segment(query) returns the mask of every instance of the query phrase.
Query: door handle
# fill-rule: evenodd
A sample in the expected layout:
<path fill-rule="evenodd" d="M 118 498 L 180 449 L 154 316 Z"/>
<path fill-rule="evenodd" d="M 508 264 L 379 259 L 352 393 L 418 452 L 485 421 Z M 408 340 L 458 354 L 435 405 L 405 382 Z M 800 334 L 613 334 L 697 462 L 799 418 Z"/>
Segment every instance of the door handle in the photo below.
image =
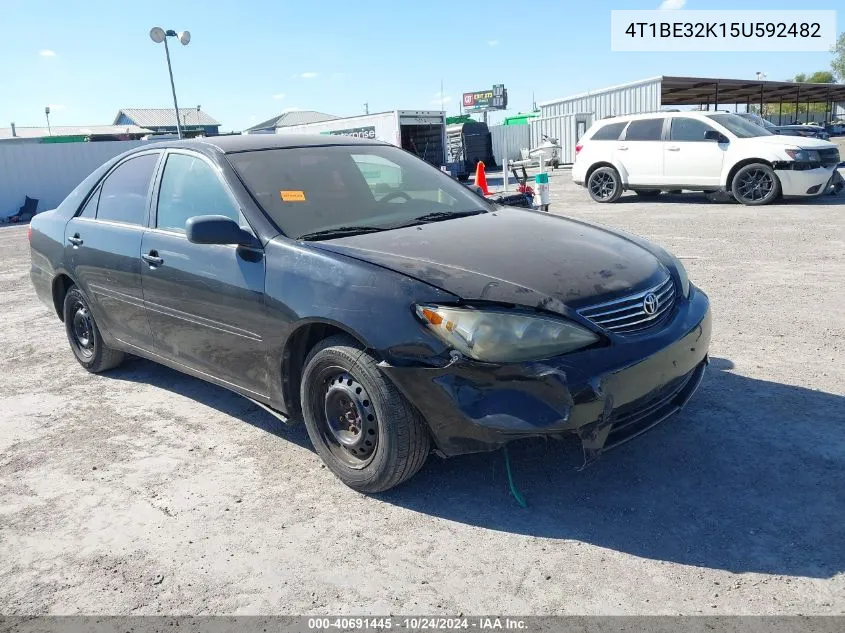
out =
<path fill-rule="evenodd" d="M 676 146 L 671 146 L 666 148 L 669 151 L 673 151 L 673 152 L 681 150 L 680 149 L 680 147 Z"/>
<path fill-rule="evenodd" d="M 619 146 L 617 149 L 621 151 L 626 151 L 628 148 L 628 146 Z"/>
<path fill-rule="evenodd" d="M 142 259 L 150 265 L 150 267 L 154 267 L 159 266 L 163 264 L 163 259 L 157 255 L 157 251 L 153 250 L 146 254 L 141 255 Z"/>
<path fill-rule="evenodd" d="M 68 242 L 69 242 L 75 247 L 77 247 L 83 244 L 83 240 L 80 237 L 78 233 L 77 233 L 72 236 L 67 238 Z"/>

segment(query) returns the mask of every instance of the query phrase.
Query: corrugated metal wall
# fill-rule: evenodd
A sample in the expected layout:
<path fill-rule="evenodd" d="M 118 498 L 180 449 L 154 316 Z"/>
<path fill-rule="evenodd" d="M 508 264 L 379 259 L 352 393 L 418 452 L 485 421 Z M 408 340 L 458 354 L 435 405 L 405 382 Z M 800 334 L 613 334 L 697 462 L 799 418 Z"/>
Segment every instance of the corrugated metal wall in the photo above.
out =
<path fill-rule="evenodd" d="M 561 164 L 574 164 L 575 156 L 575 146 L 580 138 L 592 124 L 594 120 L 593 114 L 586 112 L 547 117 L 542 116 L 531 120 L 529 124 L 531 141 L 531 147 L 537 147 L 543 143 L 542 134 L 558 139 L 562 149 Z"/>
<path fill-rule="evenodd" d="M 655 79 L 617 88 L 597 91 L 593 94 L 585 94 L 570 98 L 540 104 L 541 117 L 549 117 L 579 113 L 592 113 L 595 121 L 613 115 L 633 114 L 659 110 L 661 103 L 661 79 Z"/>
<path fill-rule="evenodd" d="M 143 141 L 111 141 L 49 144 L 29 143 L 0 143 L 0 217 L 12 216 L 23 205 L 25 196 L 38 199 L 38 212 L 54 208 L 87 176 L 106 161 L 132 148 L 147 143 Z"/>
<path fill-rule="evenodd" d="M 501 163 L 504 155 L 505 160 L 520 160 L 520 150 L 523 148 L 530 148 L 530 130 L 529 125 L 496 125 L 488 127 L 491 134 L 493 155 L 497 162 Z"/>

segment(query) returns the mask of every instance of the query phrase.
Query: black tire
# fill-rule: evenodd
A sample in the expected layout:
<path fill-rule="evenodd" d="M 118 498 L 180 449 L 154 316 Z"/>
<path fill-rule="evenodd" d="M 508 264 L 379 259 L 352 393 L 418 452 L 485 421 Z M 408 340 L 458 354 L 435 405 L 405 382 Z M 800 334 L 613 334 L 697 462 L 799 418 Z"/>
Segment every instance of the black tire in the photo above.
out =
<path fill-rule="evenodd" d="M 659 190 L 637 190 L 635 193 L 639 196 L 645 198 L 655 198 L 660 195 L 661 191 Z"/>
<path fill-rule="evenodd" d="M 87 299 L 81 290 L 75 286 L 71 286 L 65 296 L 63 307 L 64 320 L 66 332 L 70 346 L 78 362 L 87 370 L 92 373 L 100 373 L 116 367 L 122 363 L 125 357 L 123 352 L 112 348 L 106 345 L 92 314 Z"/>
<path fill-rule="evenodd" d="M 611 203 L 617 201 L 622 194 L 623 190 L 620 176 L 617 170 L 612 167 L 600 167 L 593 171 L 590 175 L 587 181 L 587 187 L 590 197 L 595 201 L 601 203 Z"/>
<path fill-rule="evenodd" d="M 771 167 L 762 163 L 753 163 L 743 166 L 734 176 L 731 183 L 731 191 L 735 199 L 744 205 L 753 206 L 765 205 L 777 199 L 780 193 L 780 182 Z"/>
<path fill-rule="evenodd" d="M 349 487 L 363 493 L 373 493 L 385 491 L 409 479 L 421 468 L 430 453 L 431 445 L 428 430 L 422 417 L 377 367 L 377 361 L 352 338 L 344 335 L 337 335 L 320 342 L 309 354 L 305 363 L 300 391 L 303 415 L 308 434 L 318 454 L 333 473 Z"/>

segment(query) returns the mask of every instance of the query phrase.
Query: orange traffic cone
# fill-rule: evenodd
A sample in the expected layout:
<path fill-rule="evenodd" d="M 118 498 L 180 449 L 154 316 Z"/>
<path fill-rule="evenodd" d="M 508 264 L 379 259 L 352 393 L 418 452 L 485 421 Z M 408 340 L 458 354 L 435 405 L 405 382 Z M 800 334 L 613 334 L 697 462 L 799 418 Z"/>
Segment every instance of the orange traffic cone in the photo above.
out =
<path fill-rule="evenodd" d="M 478 187 L 485 196 L 489 196 L 490 194 L 486 180 L 485 165 L 483 161 L 479 161 L 476 167 L 475 182 L 475 186 Z"/>

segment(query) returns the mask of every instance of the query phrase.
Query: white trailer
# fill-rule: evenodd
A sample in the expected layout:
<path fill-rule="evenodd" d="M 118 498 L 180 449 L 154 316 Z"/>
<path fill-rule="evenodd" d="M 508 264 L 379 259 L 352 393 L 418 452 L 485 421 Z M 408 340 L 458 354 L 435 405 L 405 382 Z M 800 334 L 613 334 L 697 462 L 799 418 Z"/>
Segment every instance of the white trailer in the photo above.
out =
<path fill-rule="evenodd" d="M 335 119 L 324 121 L 276 128 L 276 134 L 313 134 L 340 135 L 374 139 L 389 143 L 413 153 L 436 167 L 443 167 L 446 163 L 446 149 L 445 112 L 437 111 L 396 110 L 387 112 Z"/>

